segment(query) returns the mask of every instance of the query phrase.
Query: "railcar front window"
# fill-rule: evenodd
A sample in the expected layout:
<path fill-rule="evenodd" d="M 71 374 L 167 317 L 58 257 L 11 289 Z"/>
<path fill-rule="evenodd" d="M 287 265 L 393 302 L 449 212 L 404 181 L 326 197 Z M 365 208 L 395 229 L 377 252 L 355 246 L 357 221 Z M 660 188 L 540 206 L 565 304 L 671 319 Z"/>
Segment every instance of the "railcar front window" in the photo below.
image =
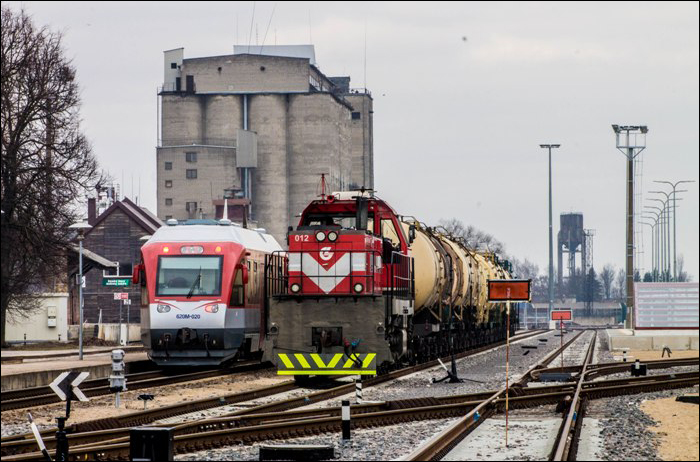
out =
<path fill-rule="evenodd" d="M 221 294 L 222 256 L 159 256 L 156 296 L 217 296 Z"/>

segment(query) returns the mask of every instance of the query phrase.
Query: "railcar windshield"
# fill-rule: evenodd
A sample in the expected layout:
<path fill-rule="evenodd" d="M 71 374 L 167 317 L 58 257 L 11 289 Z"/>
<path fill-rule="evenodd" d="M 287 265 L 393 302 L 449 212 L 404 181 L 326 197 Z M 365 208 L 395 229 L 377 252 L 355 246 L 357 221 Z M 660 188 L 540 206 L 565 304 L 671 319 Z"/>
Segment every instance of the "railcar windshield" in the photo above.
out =
<path fill-rule="evenodd" d="M 222 256 L 159 256 L 156 295 L 161 296 L 184 296 L 188 297 L 197 296 L 217 296 L 221 294 Z"/>

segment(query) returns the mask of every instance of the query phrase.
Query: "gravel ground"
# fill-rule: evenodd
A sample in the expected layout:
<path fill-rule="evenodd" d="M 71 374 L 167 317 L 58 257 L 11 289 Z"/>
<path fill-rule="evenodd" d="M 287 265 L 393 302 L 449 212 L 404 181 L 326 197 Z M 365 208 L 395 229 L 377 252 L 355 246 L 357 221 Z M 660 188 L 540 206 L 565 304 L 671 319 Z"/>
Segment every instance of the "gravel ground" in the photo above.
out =
<path fill-rule="evenodd" d="M 288 380 L 277 376 L 273 368 L 243 372 L 189 382 L 123 392 L 121 396 L 122 403 L 119 409 L 114 408 L 114 394 L 90 398 L 89 403 L 71 402 L 71 416 L 67 424 L 127 414 L 143 410 L 143 403 L 137 400 L 138 395 L 144 393 L 154 393 L 155 399 L 147 405 L 150 409 L 193 400 L 251 390 Z M 58 403 L 27 409 L 21 409 L 2 412 L 1 435 L 6 436 L 31 432 L 26 413 L 31 412 L 39 428 L 55 427 L 55 417 L 65 415 L 65 403 Z"/>
<path fill-rule="evenodd" d="M 587 417 L 600 419 L 600 434 L 602 445 L 596 455 L 602 460 L 661 460 L 657 454 L 658 440 L 657 436 L 646 428 L 655 424 L 654 420 L 640 410 L 639 406 L 643 401 L 676 396 L 687 393 L 698 392 L 698 387 L 687 389 L 673 390 L 593 400 L 589 404 Z M 609 350 L 607 335 L 599 335 L 600 346 L 597 350 L 597 362 L 615 362 L 614 356 Z M 670 369 L 649 370 L 649 375 L 661 375 L 676 372 L 698 371 L 698 366 L 689 366 Z M 602 376 L 594 380 L 603 380 L 630 377 L 630 372 Z"/>
<path fill-rule="evenodd" d="M 505 386 L 505 346 L 500 346 L 478 354 L 457 360 L 458 376 L 468 380 L 462 383 L 451 384 L 446 381 L 441 383 L 432 383 L 433 378 L 439 379 L 445 376 L 444 369 L 438 367 L 418 372 L 393 381 L 363 390 L 363 400 L 368 401 L 382 401 L 454 395 L 480 392 L 499 389 Z M 514 343 L 510 347 L 509 383 L 515 382 L 532 366 L 560 345 L 560 338 L 553 333 L 547 333 Z M 341 400 L 348 399 L 354 402 L 354 392 L 325 402 L 311 404 L 305 408 L 338 406 Z M 584 334 L 582 338 L 573 343 L 571 348 L 583 341 L 588 334 Z M 576 333 L 566 333 L 564 339 L 565 343 Z M 537 349 L 523 349 L 522 345 L 537 346 Z M 539 339 L 547 339 L 547 342 L 540 342 Z M 522 354 L 529 351 L 527 355 Z"/>
<path fill-rule="evenodd" d="M 662 460 L 657 453 L 659 441 L 656 435 L 646 428 L 655 425 L 655 421 L 639 409 L 639 405 L 646 400 L 677 396 L 688 393 L 698 393 L 698 387 L 690 388 L 600 399 L 591 401 L 586 416 L 601 419 L 600 434 L 604 445 L 596 455 L 603 460 Z"/>
<path fill-rule="evenodd" d="M 253 400 L 209 409 L 158 420 L 153 424 L 174 424 L 204 419 L 214 418 L 226 416 L 236 411 L 253 407 L 275 401 L 280 401 L 294 397 L 300 396 L 318 391 L 314 389 L 299 388 L 285 392 L 255 399 Z"/>
<path fill-rule="evenodd" d="M 445 374 L 440 367 L 415 373 L 389 383 L 365 389 L 363 395 L 364 400 L 381 401 L 469 393 L 500 388 L 505 383 L 505 347 L 497 347 L 488 351 L 458 360 L 458 375 L 475 380 L 459 384 L 432 384 L 432 377 L 440 378 Z M 266 444 L 334 444 L 338 458 L 342 460 L 389 460 L 403 457 L 456 419 L 448 419 L 406 423 L 396 426 L 356 430 L 351 443 L 341 443 L 336 435 L 331 435 L 266 442 Z M 515 381 L 534 364 L 560 345 L 560 339 L 552 332 L 511 344 L 510 363 L 510 381 Z M 177 460 L 252 460 L 258 458 L 259 445 L 246 446 L 238 445 L 231 447 L 202 451 L 177 457 Z M 354 393 L 307 406 L 312 407 L 337 406 L 342 399 L 354 399 Z M 584 334 L 583 338 L 572 344 L 572 348 L 586 349 L 579 346 L 590 334 Z M 550 406 L 539 410 L 540 415 L 552 415 Z M 538 346 L 538 349 L 521 349 L 522 344 Z M 564 338 L 565 342 L 576 334 L 567 332 Z M 579 353 L 575 351 L 569 360 L 574 361 Z M 548 342 L 540 342 L 539 338 L 546 338 Z"/>
<path fill-rule="evenodd" d="M 523 419 L 516 417 L 509 419 L 508 430 L 508 447 L 505 446 L 505 420 L 501 418 L 492 418 L 487 420 L 441 460 L 448 461 L 478 460 L 495 461 L 524 460 L 528 461 L 547 460 L 550 451 L 560 424 L 560 419 L 550 414 L 548 417 Z"/>
<path fill-rule="evenodd" d="M 380 428 L 352 430 L 351 440 L 347 442 L 341 441 L 340 435 L 327 434 L 318 436 L 285 440 L 267 441 L 263 445 L 278 444 L 313 444 L 334 445 L 337 460 L 394 460 L 413 450 L 425 441 L 458 419 L 437 419 L 427 421 L 404 423 L 399 426 Z M 250 445 L 239 445 L 176 456 L 175 460 L 181 461 L 246 460 L 259 460 L 259 450 L 261 443 Z M 388 428 L 391 433 L 391 438 L 387 438 Z"/>

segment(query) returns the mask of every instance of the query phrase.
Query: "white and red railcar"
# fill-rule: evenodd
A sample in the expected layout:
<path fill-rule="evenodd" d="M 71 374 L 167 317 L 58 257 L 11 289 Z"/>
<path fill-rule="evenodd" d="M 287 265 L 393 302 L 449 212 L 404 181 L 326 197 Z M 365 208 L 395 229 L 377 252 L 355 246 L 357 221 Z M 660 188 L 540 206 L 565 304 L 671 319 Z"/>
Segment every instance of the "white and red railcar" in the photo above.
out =
<path fill-rule="evenodd" d="M 134 282 L 142 286 L 141 337 L 150 359 L 160 365 L 181 366 L 215 366 L 237 358 L 251 356 L 261 351 L 265 329 L 264 256 L 282 250 L 277 241 L 263 230 L 253 230 L 234 225 L 226 220 L 219 222 L 211 220 L 209 224 L 181 224 L 164 226 L 157 230 L 141 249 L 142 262 L 134 268 Z"/>

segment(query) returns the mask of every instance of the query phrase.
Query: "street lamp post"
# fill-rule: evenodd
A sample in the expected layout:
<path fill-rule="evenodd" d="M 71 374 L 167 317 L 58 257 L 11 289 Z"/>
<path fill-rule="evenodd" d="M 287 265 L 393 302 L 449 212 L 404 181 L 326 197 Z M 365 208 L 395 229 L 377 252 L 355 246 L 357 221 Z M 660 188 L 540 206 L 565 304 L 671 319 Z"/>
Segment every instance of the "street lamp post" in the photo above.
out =
<path fill-rule="evenodd" d="M 551 313 L 553 309 L 553 300 L 554 296 L 553 287 L 553 234 L 552 211 L 552 161 L 551 152 L 552 148 L 559 148 L 561 144 L 540 144 L 540 148 L 544 148 L 548 149 L 549 157 L 549 288 L 549 309 L 548 320 L 551 316 Z M 560 267 L 558 271 L 562 271 Z"/>
<path fill-rule="evenodd" d="M 688 192 L 685 190 L 676 190 L 678 185 L 684 183 L 693 183 L 695 180 L 681 180 L 674 183 L 668 181 L 658 180 L 654 180 L 655 183 L 659 183 L 671 185 L 672 189 L 674 211 L 673 230 L 673 268 L 674 280 L 677 281 L 677 258 L 676 235 L 676 192 Z"/>
<path fill-rule="evenodd" d="M 663 194 L 666 198 L 664 206 L 666 210 L 667 222 L 667 230 L 666 234 L 668 254 L 667 267 L 668 274 L 670 280 L 671 270 L 671 235 L 670 237 L 671 231 L 670 227 L 671 217 L 671 212 L 675 214 L 675 210 L 671 211 L 671 203 L 670 199 L 671 195 L 663 191 L 650 191 L 650 193 L 655 194 Z"/>
<path fill-rule="evenodd" d="M 651 228 L 652 238 L 652 269 L 651 273 L 653 278 L 656 270 L 655 269 L 655 256 L 654 239 L 655 223 L 645 222 L 647 221 L 640 220 L 640 224 L 648 226 Z"/>
<path fill-rule="evenodd" d="M 79 360 L 83 360 L 83 281 L 83 243 L 85 231 L 91 228 L 91 226 L 83 221 L 72 225 L 68 228 L 78 231 L 77 239 L 79 243 L 79 318 Z"/>
<path fill-rule="evenodd" d="M 666 263 L 665 270 L 667 271 L 669 281 L 672 273 L 671 268 L 671 212 L 673 212 L 674 220 L 675 222 L 676 208 L 679 206 L 671 204 L 671 195 L 661 191 L 649 191 L 652 193 L 660 193 L 666 196 L 665 200 L 653 198 L 647 199 L 650 200 L 657 201 L 664 204 L 664 208 L 666 215 L 666 228 L 664 231 L 666 249 Z M 676 200 L 682 200 L 682 198 L 673 200 L 674 204 Z M 676 191 L 680 193 L 685 191 Z"/>
<path fill-rule="evenodd" d="M 659 240 L 659 230 L 660 218 L 659 214 L 652 212 L 646 212 L 642 212 L 644 218 L 649 220 L 653 220 L 652 237 L 652 245 L 653 253 L 652 251 L 653 267 L 653 278 L 654 282 L 657 282 L 659 274 L 660 259 Z M 644 216 L 645 213 L 649 215 Z"/>
<path fill-rule="evenodd" d="M 664 200 L 655 198 L 649 198 L 646 200 L 659 202 L 662 206 L 662 208 L 649 206 L 645 206 L 648 208 L 654 208 L 660 212 L 662 225 L 661 230 L 661 245 L 663 257 L 662 268 L 662 281 L 669 282 L 665 280 L 670 276 L 670 239 L 669 235 L 670 231 L 670 216 L 668 206 L 668 200 Z"/>
<path fill-rule="evenodd" d="M 658 222 L 657 233 L 657 245 L 660 251 L 659 266 L 659 275 L 663 276 L 663 268 L 665 268 L 667 260 L 667 254 L 665 232 L 666 231 L 664 227 L 667 223 L 665 216 L 665 202 L 659 199 L 646 199 L 649 200 L 658 201 L 664 204 L 664 208 L 658 208 L 660 207 L 646 205 L 645 208 L 655 210 L 658 212 L 648 212 L 650 213 L 654 213 Z M 660 279 L 663 280 L 663 277 Z"/>
<path fill-rule="evenodd" d="M 648 127 L 644 125 L 636 126 L 622 126 L 613 124 L 612 127 L 616 136 L 616 148 L 624 154 L 627 160 L 627 199 L 626 222 L 626 258 L 627 316 L 627 326 L 633 330 L 635 325 L 634 312 L 634 218 L 634 159 L 646 148 L 646 135 L 648 131 Z"/>

